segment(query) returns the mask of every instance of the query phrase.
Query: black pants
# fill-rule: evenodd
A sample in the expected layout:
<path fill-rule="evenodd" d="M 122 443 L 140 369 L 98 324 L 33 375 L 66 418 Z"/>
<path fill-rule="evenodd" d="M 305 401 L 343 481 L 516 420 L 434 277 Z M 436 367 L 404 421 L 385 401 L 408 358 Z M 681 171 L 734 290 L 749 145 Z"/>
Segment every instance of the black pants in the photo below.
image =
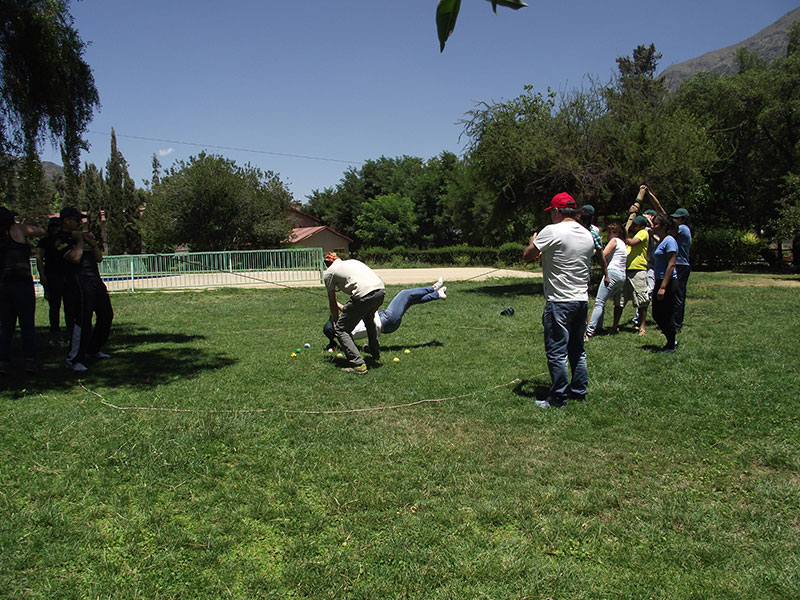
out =
<path fill-rule="evenodd" d="M 62 273 L 51 273 L 47 272 L 47 292 L 49 308 L 49 315 L 50 333 L 55 334 L 59 332 L 60 328 L 60 315 L 64 293 L 65 283 L 65 275 Z M 73 321 L 69 303 L 65 301 L 63 303 L 65 324 L 67 333 L 71 333 Z"/>
<path fill-rule="evenodd" d="M 658 292 L 662 284 L 663 280 L 656 280 L 655 282 L 652 300 L 652 315 L 658 326 L 665 336 L 667 341 L 665 349 L 674 349 L 675 345 L 675 325 L 674 320 L 675 300 L 676 282 L 675 278 L 671 278 L 666 287 L 663 298 L 659 299 Z"/>
<path fill-rule="evenodd" d="M 681 331 L 684 321 L 686 294 L 688 280 L 691 272 L 691 267 L 688 265 L 676 265 L 675 267 L 677 274 L 677 282 L 675 294 L 675 313 L 674 317 L 676 333 Z"/>
<path fill-rule="evenodd" d="M 6 365 L 11 362 L 11 346 L 13 334 L 18 319 L 22 338 L 24 358 L 29 361 L 35 360 L 35 294 L 32 280 L 24 282 L 9 282 L 0 284 L 0 363 Z"/>
<path fill-rule="evenodd" d="M 108 339 L 113 318 L 113 311 L 109 295 L 105 284 L 99 278 L 79 277 L 68 285 L 65 300 L 70 303 L 74 318 L 74 323 L 72 331 L 68 359 L 73 362 L 83 363 L 87 357 L 99 352 Z M 92 319 L 96 314 L 96 321 L 93 328 Z"/>

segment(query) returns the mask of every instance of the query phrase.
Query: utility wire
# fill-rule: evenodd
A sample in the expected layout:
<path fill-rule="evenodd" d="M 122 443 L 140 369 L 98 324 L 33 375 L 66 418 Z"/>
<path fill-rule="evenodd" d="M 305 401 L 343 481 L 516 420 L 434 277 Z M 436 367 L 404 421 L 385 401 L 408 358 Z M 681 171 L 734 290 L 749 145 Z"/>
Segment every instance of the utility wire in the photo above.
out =
<path fill-rule="evenodd" d="M 140 136 L 121 134 L 115 132 L 116 137 L 126 138 L 164 143 L 193 146 L 241 152 L 285 157 L 341 163 L 347 164 L 360 165 L 364 161 L 355 161 L 322 157 L 267 151 L 225 146 L 173 140 Z M 89 130 L 88 133 L 110 137 L 111 132 L 101 132 Z"/>

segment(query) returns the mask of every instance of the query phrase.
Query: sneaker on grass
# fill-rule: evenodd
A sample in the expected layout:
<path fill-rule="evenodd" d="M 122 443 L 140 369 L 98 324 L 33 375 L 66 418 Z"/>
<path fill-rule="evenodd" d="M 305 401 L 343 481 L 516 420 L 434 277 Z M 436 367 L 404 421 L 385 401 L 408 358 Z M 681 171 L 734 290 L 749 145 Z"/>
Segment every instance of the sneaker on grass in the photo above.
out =
<path fill-rule="evenodd" d="M 438 291 L 443 285 L 443 278 L 441 277 L 433 284 L 432 288 L 433 286 L 434 291 Z"/>
<path fill-rule="evenodd" d="M 74 362 L 69 359 L 65 359 L 65 365 L 74 372 L 83 373 L 87 372 L 88 368 L 80 362 Z"/>
<path fill-rule="evenodd" d="M 99 351 L 91 355 L 93 357 L 91 358 L 100 359 L 106 359 L 111 358 L 111 355 L 103 352 Z"/>
<path fill-rule="evenodd" d="M 547 399 L 534 401 L 536 406 L 542 408 L 563 408 L 565 403 L 552 403 L 550 398 Z"/>
<path fill-rule="evenodd" d="M 343 367 L 340 371 L 347 373 L 353 373 L 361 375 L 368 373 L 367 369 L 366 364 L 361 364 L 354 367 Z"/>
<path fill-rule="evenodd" d="M 446 286 L 442 286 L 437 292 L 440 299 L 446 299 Z"/>

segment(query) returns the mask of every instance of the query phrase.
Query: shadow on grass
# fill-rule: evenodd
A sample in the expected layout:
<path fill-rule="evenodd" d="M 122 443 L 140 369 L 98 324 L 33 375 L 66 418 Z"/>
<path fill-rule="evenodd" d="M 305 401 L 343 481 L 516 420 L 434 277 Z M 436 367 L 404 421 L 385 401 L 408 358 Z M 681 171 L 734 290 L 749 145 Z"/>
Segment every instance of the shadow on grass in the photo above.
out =
<path fill-rule="evenodd" d="M 108 387 L 124 387 L 136 389 L 149 389 L 177 380 L 193 378 L 205 371 L 214 370 L 232 365 L 236 361 L 229 356 L 197 347 L 196 342 L 204 340 L 206 336 L 154 331 L 136 324 L 115 322 L 112 328 L 110 339 L 104 350 L 113 356 L 109 359 L 87 362 L 88 372 L 83 374 L 74 373 L 64 366 L 68 346 L 52 346 L 48 344 L 47 328 L 37 328 L 37 360 L 39 367 L 36 374 L 32 375 L 22 373 L 19 346 L 19 336 L 15 335 L 14 362 L 10 374 L 0 379 L 0 387 L 11 392 L 13 397 L 38 393 L 69 390 L 73 388 L 78 379 Z"/>
<path fill-rule="evenodd" d="M 543 295 L 543 283 L 539 282 L 524 282 L 505 285 L 486 285 L 463 290 L 464 293 L 478 293 L 500 298 L 520 296 Z"/>
<path fill-rule="evenodd" d="M 663 345 L 646 344 L 646 345 L 641 346 L 641 350 L 648 351 L 655 354 L 662 353 L 665 346 Z"/>
<path fill-rule="evenodd" d="M 526 398 L 539 400 L 543 400 L 547 398 L 550 392 L 551 382 L 542 378 L 538 378 L 533 380 L 523 380 L 512 390 L 514 394 Z"/>
<path fill-rule="evenodd" d="M 443 347 L 443 343 L 437 340 L 431 340 L 430 342 L 414 344 L 410 345 L 385 345 L 381 344 L 381 352 L 388 352 L 401 351 L 407 349 L 414 349 L 434 347 Z"/>
<path fill-rule="evenodd" d="M 392 362 L 393 357 L 387 355 L 392 352 L 399 352 L 406 349 L 414 349 L 430 347 L 444 347 L 443 343 L 437 340 L 433 340 L 429 342 L 410 345 L 403 345 L 391 346 L 381 345 L 381 357 L 379 361 L 375 361 L 369 353 L 361 353 L 369 369 L 380 368 L 388 362 Z M 329 355 L 329 362 L 340 368 L 350 366 L 349 361 L 345 358 L 337 358 L 335 353 Z M 342 353 L 337 348 L 336 353 Z M 358 346 L 360 351 L 363 344 Z"/>

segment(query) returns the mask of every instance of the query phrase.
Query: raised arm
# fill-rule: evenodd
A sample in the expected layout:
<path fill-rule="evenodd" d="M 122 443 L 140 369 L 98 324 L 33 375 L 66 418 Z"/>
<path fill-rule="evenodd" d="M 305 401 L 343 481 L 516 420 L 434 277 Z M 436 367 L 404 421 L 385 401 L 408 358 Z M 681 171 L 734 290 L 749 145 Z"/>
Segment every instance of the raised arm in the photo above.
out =
<path fill-rule="evenodd" d="M 538 233 L 534 233 L 531 237 L 529 241 L 529 245 L 524 249 L 523 254 L 523 262 L 528 263 L 537 260 L 541 257 L 541 252 L 535 245 L 535 241 Z"/>
<path fill-rule="evenodd" d="M 635 201 L 629 209 L 629 216 L 626 223 L 625 227 L 626 237 L 628 234 L 628 232 L 633 220 L 637 215 L 640 209 L 642 200 L 647 192 L 647 185 L 641 185 Z"/>

